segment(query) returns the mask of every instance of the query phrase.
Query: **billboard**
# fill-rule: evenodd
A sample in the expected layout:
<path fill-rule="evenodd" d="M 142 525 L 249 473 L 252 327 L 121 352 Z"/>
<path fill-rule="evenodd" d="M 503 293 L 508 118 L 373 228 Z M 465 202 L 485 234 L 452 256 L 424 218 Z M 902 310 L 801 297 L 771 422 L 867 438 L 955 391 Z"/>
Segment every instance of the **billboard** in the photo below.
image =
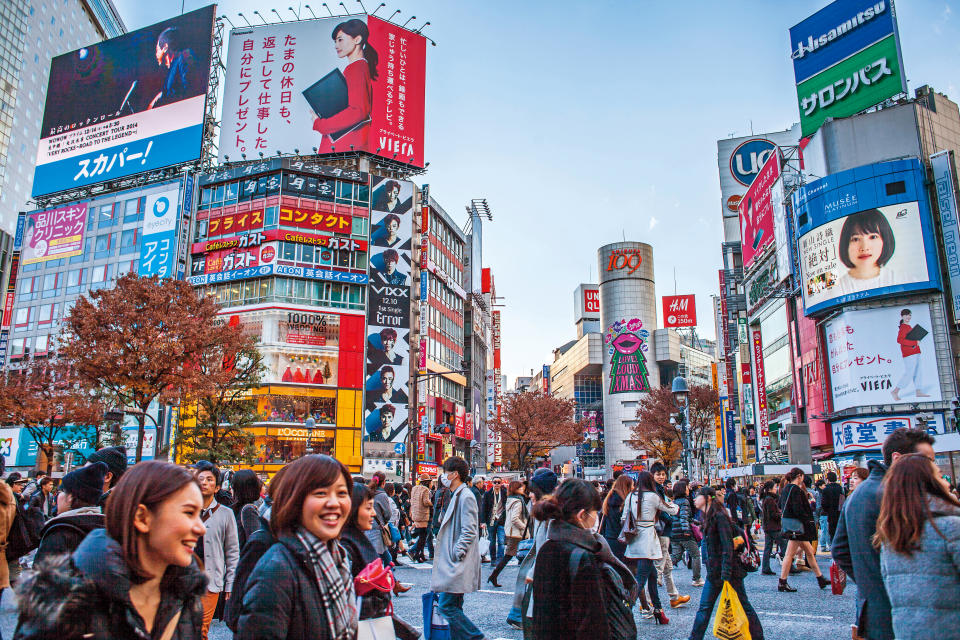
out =
<path fill-rule="evenodd" d="M 181 188 L 179 183 L 169 189 L 146 197 L 138 275 L 143 276 L 158 276 L 162 278 L 173 275 L 173 269 L 177 254 L 177 222 L 179 217 Z"/>
<path fill-rule="evenodd" d="M 649 350 L 650 334 L 648 330 L 643 328 L 643 322 L 637 318 L 629 320 L 621 320 L 608 327 L 604 339 L 610 359 L 610 385 L 608 393 L 613 394 L 633 392 L 646 392 L 650 390 L 646 354 Z"/>
<path fill-rule="evenodd" d="M 910 429 L 923 428 L 932 435 L 944 434 L 943 414 L 928 414 L 928 419 L 922 422 L 917 414 L 901 414 L 852 418 L 831 422 L 834 453 L 854 452 L 870 450 L 879 451 L 886 437 L 895 430 L 902 427 Z"/>
<path fill-rule="evenodd" d="M 780 176 L 780 155 L 778 147 L 774 147 L 756 177 L 739 203 L 738 210 L 741 232 L 743 267 L 746 272 L 753 265 L 754 259 L 775 242 L 773 211 L 771 196 L 771 188 Z"/>
<path fill-rule="evenodd" d="M 410 276 L 411 262 L 412 210 L 415 191 L 413 183 L 371 175 L 372 208 L 369 246 L 370 250 L 367 319 L 364 441 L 366 454 L 375 451 L 392 451 L 394 443 L 405 442 L 407 437 L 410 371 Z M 371 442 L 388 444 L 370 446 Z"/>
<path fill-rule="evenodd" d="M 922 303 L 906 303 L 896 306 L 843 312 L 825 323 L 825 331 L 833 411 L 840 411 L 851 407 L 941 401 L 941 393 L 929 305 Z"/>
<path fill-rule="evenodd" d="M 760 449 L 768 449 L 770 445 L 769 433 L 768 404 L 767 400 L 765 371 L 761 329 L 757 326 L 752 332 L 753 357 L 756 376 L 757 398 L 757 411 L 756 422 L 760 437 Z M 745 394 L 752 400 L 752 394 L 748 390 Z M 745 387 L 750 386 L 745 383 Z"/>
<path fill-rule="evenodd" d="M 686 295 L 662 296 L 662 305 L 664 321 L 664 327 L 692 327 L 697 326 L 695 295 L 691 294 Z"/>
<path fill-rule="evenodd" d="M 902 71 L 902 61 L 893 0 L 837 0 L 790 29 L 791 49 L 803 137 L 813 134 L 826 119 L 850 116 L 906 90 L 906 78 Z"/>
<path fill-rule="evenodd" d="M 25 217 L 21 248 L 20 264 L 25 265 L 79 255 L 83 252 L 83 241 L 87 220 L 88 207 L 86 202 L 80 202 L 52 209 L 29 214 Z"/>
<path fill-rule="evenodd" d="M 426 38 L 373 16 L 357 15 L 236 28 L 230 32 L 224 83 L 224 105 L 219 147 L 220 161 L 247 155 L 304 152 L 324 153 L 363 151 L 422 167 L 423 161 Z"/>
<path fill-rule="evenodd" d="M 795 125 L 792 129 L 781 131 L 727 139 L 717 140 L 717 152 L 721 194 L 721 213 L 725 220 L 724 229 L 724 241 L 738 241 L 740 232 L 738 216 L 740 201 L 753 181 L 776 147 L 797 146 L 800 136 L 800 125 Z"/>
<path fill-rule="evenodd" d="M 939 288 L 940 284 L 930 211 L 924 186 L 924 172 L 917 158 L 875 164 L 838 173 L 807 184 L 793 193 L 793 204 L 797 222 L 801 283 L 805 312 L 811 314 L 853 301 L 897 293 Z"/>
<path fill-rule="evenodd" d="M 117 37 L 52 58 L 32 191 L 33 197 L 111 180 L 198 159 L 201 152 L 202 130 L 209 75 L 215 6 L 209 6 Z"/>
<path fill-rule="evenodd" d="M 960 323 L 960 213 L 957 201 L 957 179 L 954 173 L 953 154 L 947 150 L 931 155 L 930 159 L 939 212 L 946 267 L 950 285 L 950 299 L 955 323 Z"/>

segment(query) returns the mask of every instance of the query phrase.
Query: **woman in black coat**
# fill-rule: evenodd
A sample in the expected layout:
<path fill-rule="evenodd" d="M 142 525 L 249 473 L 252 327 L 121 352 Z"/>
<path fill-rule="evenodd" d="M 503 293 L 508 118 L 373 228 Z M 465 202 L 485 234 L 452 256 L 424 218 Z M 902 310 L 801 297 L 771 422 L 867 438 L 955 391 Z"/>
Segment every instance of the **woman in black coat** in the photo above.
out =
<path fill-rule="evenodd" d="M 817 577 L 818 584 L 821 589 L 830 584 L 830 580 L 824 577 L 817 563 L 815 550 L 811 543 L 817 543 L 817 532 L 813 514 L 804 484 L 804 475 L 801 469 L 794 467 L 785 476 L 786 483 L 783 487 L 780 499 L 782 510 L 782 535 L 788 539 L 787 549 L 782 564 L 778 590 L 782 592 L 796 592 L 786 581 L 794 558 L 798 552 L 803 551 L 811 568 Z M 791 537 L 786 528 L 788 518 L 798 520 L 802 525 L 802 531 Z"/>
<path fill-rule="evenodd" d="M 19 617 L 15 640 L 140 640 L 160 637 L 167 632 L 173 640 L 200 640 L 203 610 L 200 597 L 206 593 L 207 579 L 194 558 L 193 547 L 205 530 L 201 519 L 202 495 L 194 476 L 183 468 L 161 461 L 146 461 L 133 466 L 113 489 L 106 513 L 106 528 L 91 531 L 72 555 L 53 555 L 37 563 L 32 571 L 25 572 L 17 587 Z"/>
<path fill-rule="evenodd" d="M 352 494 L 352 507 L 346 523 L 341 533 L 340 544 L 350 560 L 351 572 L 354 578 L 368 565 L 377 560 L 379 556 L 365 533 L 373 528 L 374 521 L 373 492 L 365 485 L 354 482 Z M 389 615 L 391 595 L 375 589 L 361 597 L 360 619 L 376 618 Z"/>
<path fill-rule="evenodd" d="M 249 576 L 240 611 L 234 640 L 348 640 L 356 635 L 358 621 L 350 563 L 337 541 L 350 512 L 352 479 L 346 467 L 330 456 L 311 454 L 289 464 L 271 483 L 272 502 L 270 528 L 278 540 L 265 553 Z"/>
<path fill-rule="evenodd" d="M 535 640 L 607 640 L 611 638 L 611 627 L 608 619 L 603 575 L 604 563 L 611 565 L 620 575 L 625 587 L 632 592 L 636 583 L 630 571 L 613 556 L 601 537 L 591 531 L 596 524 L 601 502 L 599 494 L 591 484 L 581 479 L 567 479 L 553 495 L 534 505 L 533 516 L 538 520 L 550 523 L 547 540 L 538 548 L 533 576 L 533 608 L 532 635 Z M 575 563 L 575 575 L 571 575 L 571 558 L 574 553 L 581 557 Z"/>
<path fill-rule="evenodd" d="M 748 600 L 744 585 L 745 570 L 739 560 L 734 538 L 739 538 L 739 544 L 746 544 L 742 530 L 735 527 L 722 503 L 717 499 L 715 490 L 710 487 L 703 487 L 695 499 L 695 506 L 704 512 L 704 533 L 703 543 L 706 548 L 706 583 L 703 590 L 699 607 L 690 636 L 690 640 L 703 640 L 715 603 L 720 596 L 725 582 L 729 583 L 737 594 L 748 620 L 750 635 L 753 640 L 763 640 L 763 630 L 756 612 Z"/>
<path fill-rule="evenodd" d="M 624 474 L 617 478 L 603 502 L 602 509 L 602 524 L 600 533 L 606 540 L 615 556 L 630 567 L 634 560 L 628 560 L 624 555 L 625 545 L 618 540 L 622 529 L 622 511 L 626 497 L 633 491 L 633 479 L 629 476 Z"/>

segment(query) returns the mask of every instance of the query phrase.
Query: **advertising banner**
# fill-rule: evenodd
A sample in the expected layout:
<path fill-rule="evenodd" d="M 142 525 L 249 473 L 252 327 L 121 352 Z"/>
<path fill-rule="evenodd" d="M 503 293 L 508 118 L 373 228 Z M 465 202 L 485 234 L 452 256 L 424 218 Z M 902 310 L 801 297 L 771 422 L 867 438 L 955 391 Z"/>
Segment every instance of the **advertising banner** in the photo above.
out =
<path fill-rule="evenodd" d="M 360 284 L 367 284 L 368 280 L 367 274 L 325 269 L 299 267 L 271 264 L 265 264 L 258 266 L 250 267 L 229 271 L 222 271 L 190 276 L 185 280 L 192 285 L 196 286 L 275 275 L 288 276 L 307 279 Z"/>
<path fill-rule="evenodd" d="M 267 155 L 316 149 L 315 153 L 362 151 L 423 167 L 426 38 L 373 16 L 359 15 L 235 28 L 230 32 L 224 83 L 224 114 L 219 144 L 220 161 L 261 152 Z"/>
<path fill-rule="evenodd" d="M 686 294 L 688 295 L 662 296 L 662 303 L 664 322 L 664 327 L 693 327 L 697 326 L 695 294 Z"/>
<path fill-rule="evenodd" d="M 825 328 L 831 392 L 834 411 L 860 406 L 926 402 L 940 402 L 941 393 L 929 305 L 917 303 L 880 308 L 844 312 L 827 322 Z"/>
<path fill-rule="evenodd" d="M 764 359 L 762 347 L 761 330 L 757 328 L 752 331 L 753 339 L 753 355 L 756 377 L 757 401 L 756 423 L 760 436 L 760 446 L 764 449 L 769 448 L 770 443 L 769 436 L 769 419 L 767 409 L 766 381 L 764 367 Z"/>
<path fill-rule="evenodd" d="M 950 298 L 955 323 L 960 324 L 960 213 L 957 202 L 957 178 L 953 171 L 953 153 L 948 151 L 932 154 L 930 158 L 938 205 L 946 266 L 950 287 Z"/>
<path fill-rule="evenodd" d="M 410 365 L 410 279 L 411 253 L 410 249 L 413 226 L 412 208 L 415 188 L 411 182 L 371 176 L 371 192 L 374 205 L 371 211 L 369 279 L 370 285 L 368 292 L 365 400 L 364 454 L 377 447 L 370 447 L 368 443 L 392 443 L 405 442 L 407 437 Z"/>
<path fill-rule="evenodd" d="M 769 246 L 775 242 L 771 188 L 780 175 L 781 162 L 779 148 L 774 147 L 767 160 L 739 203 L 738 210 L 741 232 L 743 267 L 747 272 L 753 264 L 755 257 L 759 255 Z"/>
<path fill-rule="evenodd" d="M 775 241 L 776 269 L 778 281 L 783 281 L 793 273 L 793 256 L 791 226 L 788 219 L 789 214 L 785 202 L 786 195 L 783 172 L 780 176 L 776 179 L 770 189 L 770 198 L 773 220 L 773 228 Z"/>
<path fill-rule="evenodd" d="M 742 197 L 772 153 L 775 147 L 780 146 L 784 147 L 797 145 L 800 137 L 800 129 L 798 125 L 789 130 L 720 140 L 717 143 L 718 167 L 720 180 L 722 213 L 725 218 L 737 218 Z M 733 233 L 739 232 L 739 224 L 733 224 Z M 727 237 L 726 241 L 734 241 L 740 239 Z"/>
<path fill-rule="evenodd" d="M 942 414 L 928 414 L 928 418 L 921 422 L 918 414 L 901 414 L 895 415 L 860 417 L 831 422 L 834 453 L 852 452 L 868 450 L 880 450 L 884 440 L 896 429 L 901 427 L 912 429 L 923 427 L 932 435 L 944 434 L 944 422 Z"/>
<path fill-rule="evenodd" d="M 585 288 L 583 291 L 583 314 L 600 314 L 600 305 L 599 288 Z"/>
<path fill-rule="evenodd" d="M 177 225 L 180 209 L 180 185 L 176 184 L 166 191 L 146 196 L 144 219 L 142 229 L 142 240 L 138 272 L 140 276 L 157 276 L 164 278 L 172 275 L 177 253 Z"/>
<path fill-rule="evenodd" d="M 850 116 L 906 91 L 906 78 L 901 69 L 898 37 L 891 35 L 815 76 L 797 85 L 797 95 L 803 137 L 812 135 L 827 118 L 838 118 Z"/>
<path fill-rule="evenodd" d="M 737 439 L 736 435 L 737 427 L 734 417 L 734 412 L 728 409 L 725 413 L 725 431 L 726 459 L 728 464 L 736 464 L 738 458 L 737 453 Z"/>
<path fill-rule="evenodd" d="M 52 58 L 32 192 L 33 197 L 98 183 L 198 159 L 201 152 L 202 129 L 209 75 L 215 6 L 209 6 L 117 37 Z"/>
<path fill-rule="evenodd" d="M 793 194 L 794 211 L 797 218 L 801 269 L 801 286 L 806 314 L 810 314 L 853 301 L 904 292 L 939 288 L 939 273 L 930 212 L 924 185 L 924 173 L 917 159 L 874 164 L 839 173 L 807 184 Z"/>
<path fill-rule="evenodd" d="M 629 320 L 621 320 L 608 327 L 604 339 L 610 359 L 610 381 L 609 394 L 650 391 L 646 355 L 649 348 L 650 332 L 643 327 L 643 322 L 637 318 Z"/>
<path fill-rule="evenodd" d="M 23 234 L 21 253 L 21 263 L 26 265 L 83 254 L 83 239 L 87 221 L 88 207 L 86 201 L 74 204 L 29 214 L 26 216 Z"/>

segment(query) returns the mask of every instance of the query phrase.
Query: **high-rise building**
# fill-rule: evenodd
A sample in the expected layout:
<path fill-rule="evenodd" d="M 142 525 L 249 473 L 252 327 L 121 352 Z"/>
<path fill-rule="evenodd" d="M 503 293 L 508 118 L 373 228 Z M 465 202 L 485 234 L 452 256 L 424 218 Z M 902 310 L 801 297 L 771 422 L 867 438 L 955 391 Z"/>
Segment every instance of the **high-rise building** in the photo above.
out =
<path fill-rule="evenodd" d="M 0 229 L 13 234 L 18 212 L 34 208 L 26 203 L 30 198 L 34 169 L 47 90 L 51 59 L 58 55 L 104 39 L 115 37 L 125 32 L 125 27 L 111 0 L 5 0 L 0 6 Z"/>

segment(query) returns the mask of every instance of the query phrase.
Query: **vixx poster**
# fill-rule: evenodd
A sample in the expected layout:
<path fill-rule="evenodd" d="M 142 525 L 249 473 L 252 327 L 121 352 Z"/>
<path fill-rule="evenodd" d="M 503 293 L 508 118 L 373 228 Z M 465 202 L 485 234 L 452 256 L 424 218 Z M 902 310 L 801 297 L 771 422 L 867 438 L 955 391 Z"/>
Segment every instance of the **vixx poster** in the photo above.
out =
<path fill-rule="evenodd" d="M 371 222 L 367 326 L 364 438 L 365 443 L 391 443 L 404 442 L 407 436 L 410 381 L 410 310 L 411 238 L 413 225 L 414 185 L 410 182 L 371 176 Z M 381 449 L 376 445 L 364 445 L 368 451 Z M 391 444 L 382 446 L 384 450 L 394 450 Z"/>

